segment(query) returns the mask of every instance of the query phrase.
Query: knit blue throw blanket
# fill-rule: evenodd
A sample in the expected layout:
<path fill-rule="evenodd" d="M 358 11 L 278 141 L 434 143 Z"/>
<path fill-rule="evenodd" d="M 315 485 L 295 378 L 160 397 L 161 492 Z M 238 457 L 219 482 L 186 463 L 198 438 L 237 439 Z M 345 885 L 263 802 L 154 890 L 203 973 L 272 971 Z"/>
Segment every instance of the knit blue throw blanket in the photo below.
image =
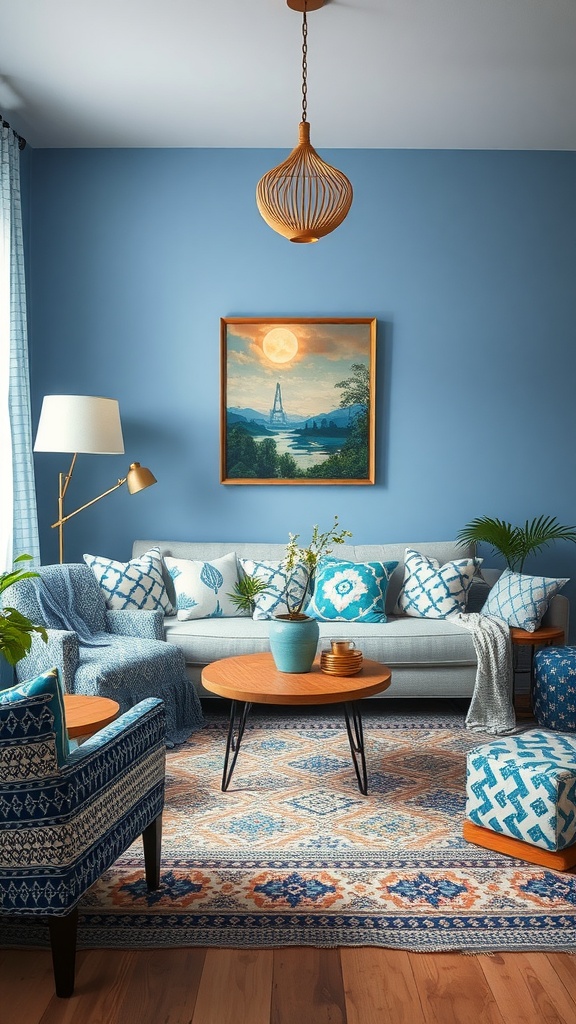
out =
<path fill-rule="evenodd" d="M 69 573 L 63 567 L 60 572 L 49 580 L 45 576 L 33 579 L 37 600 L 44 618 L 45 623 L 51 628 L 57 628 L 75 632 L 81 645 L 93 647 L 110 645 L 109 636 L 104 632 L 94 633 L 75 607 L 76 601 Z"/>

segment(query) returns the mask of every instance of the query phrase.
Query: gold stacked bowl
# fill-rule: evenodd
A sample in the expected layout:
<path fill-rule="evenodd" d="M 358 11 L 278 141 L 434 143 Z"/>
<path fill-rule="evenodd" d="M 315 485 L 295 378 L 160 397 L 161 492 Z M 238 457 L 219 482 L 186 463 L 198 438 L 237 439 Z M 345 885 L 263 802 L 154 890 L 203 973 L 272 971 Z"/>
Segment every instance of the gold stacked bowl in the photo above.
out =
<path fill-rule="evenodd" d="M 363 657 L 362 652 L 352 649 L 343 654 L 336 654 L 330 651 L 324 651 L 321 653 L 320 666 L 322 671 L 328 674 L 340 676 L 348 676 L 356 674 L 362 669 Z"/>

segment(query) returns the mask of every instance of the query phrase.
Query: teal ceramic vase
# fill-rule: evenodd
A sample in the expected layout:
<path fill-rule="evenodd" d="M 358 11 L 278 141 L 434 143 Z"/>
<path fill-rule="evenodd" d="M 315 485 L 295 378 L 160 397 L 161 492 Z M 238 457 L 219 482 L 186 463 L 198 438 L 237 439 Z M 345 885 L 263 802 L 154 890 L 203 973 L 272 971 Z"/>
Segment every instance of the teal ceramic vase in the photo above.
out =
<path fill-rule="evenodd" d="M 284 615 L 279 615 L 270 620 L 269 640 L 273 660 L 278 671 L 288 673 L 305 673 L 310 671 L 316 654 L 319 637 L 319 626 L 316 620 L 304 615 L 294 618 Z"/>

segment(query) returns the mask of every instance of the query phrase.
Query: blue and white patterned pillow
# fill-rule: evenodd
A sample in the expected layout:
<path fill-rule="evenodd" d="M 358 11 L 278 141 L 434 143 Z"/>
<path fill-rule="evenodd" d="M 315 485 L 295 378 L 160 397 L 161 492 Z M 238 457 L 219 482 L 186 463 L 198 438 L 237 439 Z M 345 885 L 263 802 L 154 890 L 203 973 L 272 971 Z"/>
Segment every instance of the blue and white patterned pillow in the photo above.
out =
<path fill-rule="evenodd" d="M 412 549 L 406 549 L 405 558 L 404 581 L 399 594 L 395 610 L 396 614 L 403 614 L 414 617 L 444 619 L 457 614 L 466 612 L 467 596 L 473 579 L 483 560 L 479 558 L 468 558 L 450 561 L 441 566 L 437 560 Z"/>
<path fill-rule="evenodd" d="M 234 587 L 238 580 L 238 566 L 236 552 L 231 552 L 221 557 L 208 561 L 168 557 L 165 558 L 166 567 L 173 581 L 177 600 L 177 616 L 179 620 L 185 620 L 216 617 L 234 617 L 241 614 L 228 595 L 234 592 Z"/>
<path fill-rule="evenodd" d="M 399 562 L 355 562 L 327 557 L 319 560 L 315 576 L 313 596 L 305 610 L 307 615 L 322 621 L 387 622 L 385 610 L 386 593 L 390 577 Z"/>
<path fill-rule="evenodd" d="M 253 616 L 254 620 L 266 620 L 288 612 L 286 601 L 287 586 L 291 609 L 298 605 L 303 597 L 306 584 L 306 574 L 303 568 L 298 564 L 293 571 L 288 582 L 285 564 L 281 561 L 260 561 L 241 557 L 240 562 L 242 569 L 247 575 L 256 577 L 266 583 L 266 590 L 256 597 Z"/>
<path fill-rule="evenodd" d="M 7 778 L 14 778 L 13 773 L 23 770 L 35 778 L 52 774 L 56 768 L 64 763 L 69 753 L 69 742 L 65 719 L 65 713 L 62 688 L 57 668 L 53 668 L 32 679 L 0 692 L 0 747 L 4 739 L 8 740 L 10 745 L 20 738 L 27 745 L 22 750 L 24 765 L 15 766 L 13 751 L 4 765 Z M 46 745 L 52 731 L 55 736 L 55 744 Z M 26 702 L 33 701 L 34 707 L 26 710 Z M 20 704 L 23 710 L 21 714 L 16 704 Z"/>
<path fill-rule="evenodd" d="M 163 576 L 160 549 L 156 547 L 126 563 L 84 553 L 84 561 L 92 570 L 104 594 L 107 607 L 111 609 L 127 609 L 138 610 L 162 609 L 167 616 L 174 612 L 167 594 Z"/>
<path fill-rule="evenodd" d="M 547 578 L 522 574 L 506 569 L 502 574 L 490 591 L 486 602 L 482 609 L 482 614 L 503 619 L 508 625 L 532 632 L 539 628 L 542 619 L 552 599 L 568 581 L 568 579 Z"/>

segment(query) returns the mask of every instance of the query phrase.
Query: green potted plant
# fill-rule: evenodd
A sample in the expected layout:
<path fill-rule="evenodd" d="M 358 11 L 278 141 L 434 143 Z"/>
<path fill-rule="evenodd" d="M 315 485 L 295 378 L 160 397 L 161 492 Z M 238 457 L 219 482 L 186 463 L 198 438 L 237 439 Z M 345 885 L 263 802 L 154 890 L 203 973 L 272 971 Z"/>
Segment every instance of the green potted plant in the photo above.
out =
<path fill-rule="evenodd" d="M 311 539 L 308 546 L 298 545 L 300 534 L 289 534 L 284 563 L 287 580 L 285 598 L 287 613 L 276 615 L 270 622 L 270 647 L 277 669 L 283 672 L 309 672 L 316 654 L 319 634 L 318 622 L 305 614 L 303 609 L 313 586 L 314 575 L 320 558 L 331 553 L 334 545 L 341 545 L 352 535 L 350 531 L 341 528 L 336 514 L 333 524 L 327 531 L 321 532 L 317 524 L 313 526 Z M 292 580 L 298 569 L 304 576 L 300 595 L 296 600 L 293 596 Z"/>
<path fill-rule="evenodd" d="M 0 610 L 0 655 L 12 666 L 16 665 L 29 651 L 32 643 L 32 635 L 37 632 L 46 643 L 48 638 L 45 628 L 39 625 L 35 625 L 32 621 L 12 607 L 1 605 Z M 18 567 L 8 572 L 0 574 L 0 595 L 4 593 L 9 587 L 23 579 L 37 577 L 39 573 Z M 25 553 L 16 558 L 14 564 L 31 561 L 33 557 Z"/>
<path fill-rule="evenodd" d="M 530 521 L 526 521 L 523 526 L 515 526 L 506 521 L 485 516 L 474 519 L 459 532 L 457 539 L 460 543 L 486 543 L 502 555 L 509 569 L 522 574 L 526 558 L 540 550 L 545 546 L 557 540 L 566 540 L 576 543 L 576 528 L 560 525 L 555 517 L 541 515 Z"/>

